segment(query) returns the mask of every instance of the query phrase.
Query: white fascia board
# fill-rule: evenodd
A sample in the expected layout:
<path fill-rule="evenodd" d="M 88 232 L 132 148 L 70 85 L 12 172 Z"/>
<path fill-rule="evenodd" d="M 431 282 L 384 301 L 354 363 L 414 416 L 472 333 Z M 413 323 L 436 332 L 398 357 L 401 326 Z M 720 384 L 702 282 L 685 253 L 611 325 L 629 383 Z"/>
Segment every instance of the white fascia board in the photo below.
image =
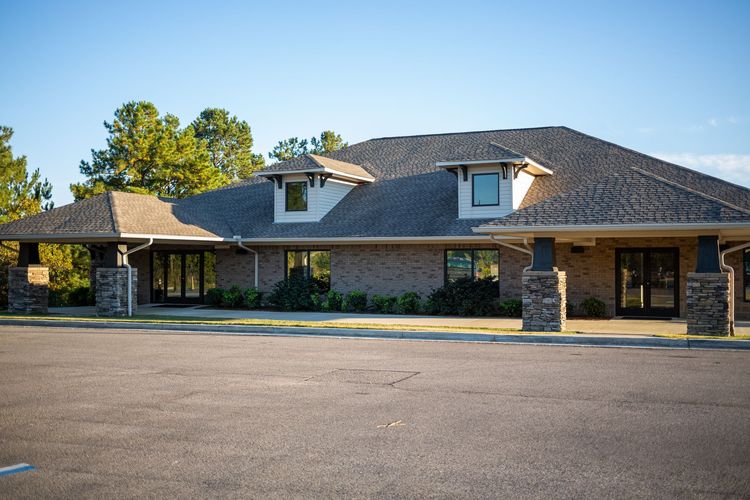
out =
<path fill-rule="evenodd" d="M 472 228 L 473 232 L 491 234 L 504 232 L 535 231 L 543 232 L 555 231 L 564 232 L 587 231 L 617 231 L 625 229 L 644 230 L 671 230 L 704 229 L 713 228 L 718 230 L 723 229 L 750 229 L 750 222 L 745 223 L 697 223 L 675 224 L 622 224 L 600 225 L 569 225 L 547 226 L 503 226 L 485 225 Z"/>
<path fill-rule="evenodd" d="M 353 180 L 359 182 L 367 182 L 369 183 L 374 181 L 374 177 L 365 177 L 347 173 L 326 167 L 311 167 L 311 168 L 292 170 L 266 171 L 257 172 L 253 174 L 254 176 L 265 177 L 269 177 L 277 175 L 288 175 L 312 173 L 329 173 L 333 175 L 344 179 Z"/>
<path fill-rule="evenodd" d="M 448 161 L 436 162 L 435 166 L 444 168 L 457 167 L 463 165 L 495 164 L 496 163 L 506 163 L 521 162 L 526 159 L 523 157 L 508 157 L 510 158 L 505 158 L 482 160 L 460 161 Z"/>
<path fill-rule="evenodd" d="M 524 163 L 528 164 L 535 171 L 529 170 L 536 175 L 552 175 L 554 171 L 532 160 L 525 156 Z"/>

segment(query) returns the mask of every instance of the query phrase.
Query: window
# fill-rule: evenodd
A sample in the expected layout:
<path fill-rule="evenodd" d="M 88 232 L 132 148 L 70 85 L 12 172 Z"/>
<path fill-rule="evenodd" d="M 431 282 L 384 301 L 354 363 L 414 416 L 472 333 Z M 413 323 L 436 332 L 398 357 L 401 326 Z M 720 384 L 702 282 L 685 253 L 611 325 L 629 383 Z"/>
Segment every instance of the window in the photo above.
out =
<path fill-rule="evenodd" d="M 286 211 L 307 211 L 307 183 L 303 181 L 304 182 L 290 182 L 286 183 Z"/>
<path fill-rule="evenodd" d="M 744 294 L 744 301 L 750 301 L 750 249 L 745 249 L 744 252 L 743 278 Z"/>
<path fill-rule="evenodd" d="M 472 206 L 495 206 L 499 205 L 499 173 L 487 173 L 483 174 L 476 174 L 472 175 Z"/>
<path fill-rule="evenodd" d="M 446 263 L 445 278 L 446 282 L 453 281 L 459 278 L 464 278 L 479 279 L 489 277 L 497 277 L 499 274 L 499 250 L 469 249 L 467 250 L 446 250 Z"/>
<path fill-rule="evenodd" d="M 330 289 L 330 267 L 331 251 L 305 250 L 286 251 L 286 275 L 288 278 L 297 277 L 311 278 L 320 281 L 323 285 L 323 289 Z"/>

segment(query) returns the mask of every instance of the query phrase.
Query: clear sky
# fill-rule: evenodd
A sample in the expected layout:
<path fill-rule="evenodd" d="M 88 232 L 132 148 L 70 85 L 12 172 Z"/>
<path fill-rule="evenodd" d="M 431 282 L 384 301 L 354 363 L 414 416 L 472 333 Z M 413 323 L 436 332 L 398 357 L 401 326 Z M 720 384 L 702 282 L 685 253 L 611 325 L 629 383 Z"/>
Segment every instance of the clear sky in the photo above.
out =
<path fill-rule="evenodd" d="M 354 2 L 221 2 L 205 1 L 49 2 L 0 0 L 0 44 L 4 52 L 0 69 L 0 123 L 14 127 L 13 152 L 27 155 L 31 168 L 38 168 L 54 183 L 54 199 L 58 205 L 72 201 L 68 185 L 80 179 L 78 163 L 105 142 L 103 123 L 119 105 L 130 100 L 148 100 L 188 124 L 205 107 L 223 107 L 251 124 L 257 151 L 267 153 L 278 140 L 291 136 L 309 137 L 331 128 L 351 143 L 375 137 L 473 130 L 563 125 L 750 186 L 750 1 L 640 1 Z"/>

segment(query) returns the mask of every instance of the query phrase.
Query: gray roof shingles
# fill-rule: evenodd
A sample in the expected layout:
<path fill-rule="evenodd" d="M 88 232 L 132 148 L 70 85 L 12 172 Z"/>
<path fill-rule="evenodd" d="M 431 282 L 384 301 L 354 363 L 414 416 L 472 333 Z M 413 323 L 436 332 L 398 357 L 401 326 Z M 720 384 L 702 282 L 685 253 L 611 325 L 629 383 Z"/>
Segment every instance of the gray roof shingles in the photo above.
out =
<path fill-rule="evenodd" d="M 182 200 L 169 200 L 115 192 L 113 210 L 121 232 L 254 238 L 263 239 L 294 239 L 378 237 L 474 236 L 472 227 L 488 224 L 509 225 L 592 224 L 646 224 L 656 222 L 750 222 L 750 190 L 648 156 L 564 127 L 539 128 L 382 138 L 365 141 L 325 156 L 362 167 L 375 178 L 374 182 L 356 187 L 318 223 L 273 223 L 273 183 L 257 177 Z M 523 155 L 554 171 L 553 175 L 536 178 L 517 212 L 498 220 L 457 219 L 456 176 L 435 165 L 439 162 L 495 159 L 510 155 Z M 94 198 L 1 226 L 0 235 L 38 231 L 69 231 L 73 228 L 112 229 L 101 201 Z M 309 168 L 315 162 L 305 157 L 271 165 L 268 170 L 292 170 Z"/>

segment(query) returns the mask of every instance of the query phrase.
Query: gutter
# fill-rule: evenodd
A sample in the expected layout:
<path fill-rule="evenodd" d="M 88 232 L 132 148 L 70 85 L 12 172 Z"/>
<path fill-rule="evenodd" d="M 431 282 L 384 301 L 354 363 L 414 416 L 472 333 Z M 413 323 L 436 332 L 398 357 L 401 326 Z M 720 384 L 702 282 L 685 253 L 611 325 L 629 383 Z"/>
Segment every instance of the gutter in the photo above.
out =
<path fill-rule="evenodd" d="M 236 240 L 238 247 L 248 252 L 254 253 L 254 286 L 256 290 L 259 290 L 259 259 L 258 252 L 245 246 L 241 240 L 241 236 L 237 235 L 233 238 Z"/>
<path fill-rule="evenodd" d="M 720 252 L 720 265 L 721 269 L 729 273 L 730 277 L 729 298 L 729 329 L 730 327 L 729 336 L 735 336 L 735 303 L 734 299 L 735 295 L 735 277 L 734 268 L 725 263 L 725 255 L 750 247 L 750 243 L 744 243 L 727 249 Z"/>
<path fill-rule="evenodd" d="M 533 267 L 533 261 L 534 257 L 533 252 L 528 244 L 527 238 L 523 238 L 523 243 L 526 248 L 521 248 L 515 245 L 496 239 L 497 236 L 493 234 L 494 235 L 490 235 L 490 239 L 497 244 L 520 252 L 527 254 L 531 256 L 531 264 L 523 269 L 523 273 L 529 270 Z"/>
<path fill-rule="evenodd" d="M 604 224 L 598 225 L 594 224 L 586 225 L 526 226 L 506 226 L 484 225 L 472 228 L 472 232 L 490 234 L 508 233 L 533 232 L 545 233 L 552 232 L 583 232 L 587 231 L 600 232 L 629 230 L 648 231 L 681 230 L 699 230 L 712 229 L 716 230 L 729 229 L 750 229 L 750 222 L 742 223 L 703 223 L 681 224 Z"/>
<path fill-rule="evenodd" d="M 123 263 L 128 270 L 128 290 L 127 294 L 128 310 L 128 317 L 132 316 L 132 268 L 128 261 L 128 256 L 133 253 L 137 252 L 146 248 L 153 244 L 153 238 L 149 238 L 148 242 L 145 243 L 127 251 L 123 255 Z"/>

